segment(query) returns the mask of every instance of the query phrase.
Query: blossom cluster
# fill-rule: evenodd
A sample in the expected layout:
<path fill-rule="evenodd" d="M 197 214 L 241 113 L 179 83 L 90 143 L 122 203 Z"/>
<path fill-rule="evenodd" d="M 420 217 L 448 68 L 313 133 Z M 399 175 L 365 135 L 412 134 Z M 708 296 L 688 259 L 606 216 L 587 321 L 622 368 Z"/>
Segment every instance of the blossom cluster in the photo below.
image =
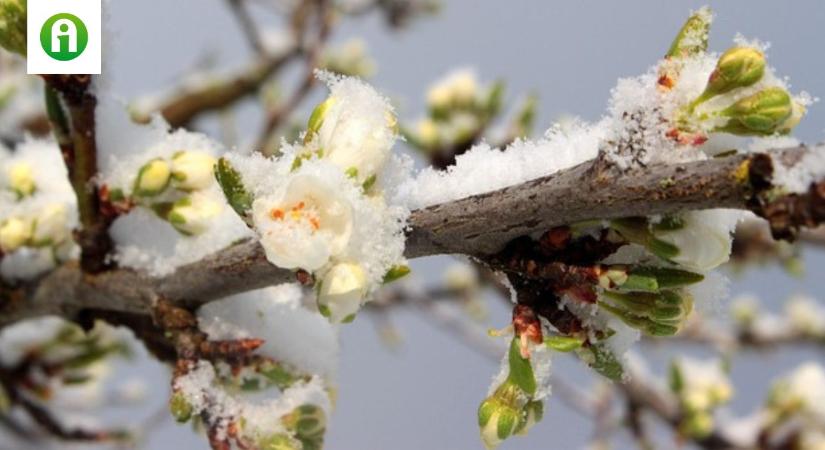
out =
<path fill-rule="evenodd" d="M 402 164 L 390 155 L 396 132 L 395 118 L 389 104 L 370 87 L 356 79 L 336 77 L 322 72 L 321 77 L 330 85 L 331 95 L 313 111 L 302 141 L 283 147 L 281 156 L 269 159 L 259 154 L 251 155 L 228 154 L 218 165 L 218 176 L 228 200 L 256 231 L 269 261 L 281 268 L 307 271 L 315 276 L 319 311 L 334 322 L 350 321 L 361 306 L 388 276 L 392 278 L 405 271 L 403 263 L 405 209 L 387 203 L 384 196 L 384 173 L 387 163 Z"/>
<path fill-rule="evenodd" d="M 72 238 L 72 230 L 77 226 L 76 200 L 68 179 L 59 149 L 53 142 L 34 140 L 28 140 L 18 145 L 14 152 L 0 148 L 0 252 L 3 256 L 0 271 L 4 279 L 28 279 L 54 267 L 58 263 L 76 255 L 76 247 Z"/>

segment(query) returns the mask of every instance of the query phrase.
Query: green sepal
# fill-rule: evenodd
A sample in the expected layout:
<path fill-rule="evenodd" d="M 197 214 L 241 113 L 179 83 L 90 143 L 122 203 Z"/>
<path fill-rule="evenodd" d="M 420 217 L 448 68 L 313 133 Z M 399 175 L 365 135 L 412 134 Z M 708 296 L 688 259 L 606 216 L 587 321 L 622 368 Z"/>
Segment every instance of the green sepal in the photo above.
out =
<path fill-rule="evenodd" d="M 406 265 L 396 265 L 389 269 L 385 275 L 383 279 L 383 283 L 386 284 L 390 283 L 404 277 L 408 275 L 411 271 L 410 267 Z"/>
<path fill-rule="evenodd" d="M 679 269 L 660 267 L 637 267 L 630 271 L 631 275 L 647 276 L 655 278 L 659 289 L 667 289 L 685 286 L 700 282 L 704 279 L 704 275 Z"/>
<path fill-rule="evenodd" d="M 523 358 L 520 351 L 519 340 L 516 338 L 512 338 L 508 356 L 509 369 L 508 380 L 515 384 L 528 396 L 532 396 L 535 392 L 537 387 L 535 377 L 529 359 Z"/>
<path fill-rule="evenodd" d="M 374 174 L 370 176 L 363 182 L 362 186 L 363 192 L 367 192 L 373 187 L 377 180 L 377 176 L 378 175 Z"/>
<path fill-rule="evenodd" d="M 710 15 L 710 11 L 706 11 L 700 10 L 690 16 L 684 24 L 674 39 L 665 57 L 674 58 L 683 58 L 707 52 L 710 23 L 708 19 Z"/>
<path fill-rule="evenodd" d="M 634 272 L 629 272 L 627 278 L 619 287 L 621 290 L 643 292 L 657 292 L 659 289 L 659 285 L 656 277 Z"/>
<path fill-rule="evenodd" d="M 243 184 L 241 175 L 231 164 L 227 159 L 222 157 L 218 161 L 215 166 L 215 176 L 218 183 L 221 187 L 228 203 L 239 216 L 246 219 L 251 210 L 253 198 Z"/>

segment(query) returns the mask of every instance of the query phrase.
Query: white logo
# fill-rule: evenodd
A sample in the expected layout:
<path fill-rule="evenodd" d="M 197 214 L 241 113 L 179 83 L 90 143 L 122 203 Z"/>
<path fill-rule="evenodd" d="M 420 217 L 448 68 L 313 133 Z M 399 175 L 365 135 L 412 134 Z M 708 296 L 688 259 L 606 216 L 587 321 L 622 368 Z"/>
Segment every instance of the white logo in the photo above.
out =
<path fill-rule="evenodd" d="M 27 25 L 27 73 L 32 74 L 99 74 L 101 70 L 101 0 L 28 0 Z"/>

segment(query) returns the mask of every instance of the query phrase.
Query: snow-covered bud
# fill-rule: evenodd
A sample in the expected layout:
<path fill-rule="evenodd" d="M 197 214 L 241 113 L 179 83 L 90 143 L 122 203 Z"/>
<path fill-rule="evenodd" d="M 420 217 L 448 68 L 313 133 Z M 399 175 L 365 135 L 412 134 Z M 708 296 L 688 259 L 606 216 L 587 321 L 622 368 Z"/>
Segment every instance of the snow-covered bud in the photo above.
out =
<path fill-rule="evenodd" d="M 69 235 L 68 222 L 69 218 L 68 214 L 68 210 L 64 204 L 58 203 L 54 203 L 48 205 L 40 211 L 34 221 L 32 241 L 35 246 L 57 245 L 67 239 Z"/>
<path fill-rule="evenodd" d="M 223 205 L 202 194 L 195 193 L 174 202 L 168 214 L 167 219 L 176 230 L 185 235 L 196 235 L 201 234 L 209 228 L 211 221 L 221 213 Z"/>
<path fill-rule="evenodd" d="M 8 169 L 7 173 L 8 187 L 20 198 L 26 197 L 30 195 L 35 191 L 36 187 L 32 166 L 25 162 L 18 162 L 11 165 Z"/>
<path fill-rule="evenodd" d="M 281 418 L 281 421 L 287 429 L 293 432 L 295 438 L 303 444 L 303 449 L 321 449 L 323 446 L 323 440 L 326 427 L 326 414 L 322 408 L 313 404 L 304 404 L 294 409 L 292 412 Z"/>
<path fill-rule="evenodd" d="M 778 87 L 770 87 L 738 101 L 721 112 L 720 115 L 730 118 L 727 123 L 715 130 L 744 136 L 753 135 L 770 135 L 776 133 L 791 115 L 793 110 L 793 103 L 791 97 L 785 89 Z"/>
<path fill-rule="evenodd" d="M 397 132 L 397 121 L 388 102 L 370 87 L 355 79 L 345 78 L 332 85 L 332 95 L 315 109 L 311 115 L 305 140 L 311 151 L 316 151 L 322 157 L 327 159 L 343 170 L 355 174 L 355 178 L 362 183 L 377 174 L 383 167 L 388 157 Z"/>
<path fill-rule="evenodd" d="M 766 64 L 764 55 L 760 50 L 750 47 L 734 47 L 723 53 L 720 57 L 715 68 L 710 76 L 704 92 L 691 104 L 692 108 L 715 96 L 729 92 L 737 88 L 750 86 L 756 83 L 763 77 Z"/>
<path fill-rule="evenodd" d="M 702 7 L 688 18 L 673 41 L 665 57 L 674 58 L 684 58 L 698 54 L 703 53 L 707 50 L 709 29 L 713 18 L 711 11 L 708 7 Z"/>
<path fill-rule="evenodd" d="M 317 300 L 319 311 L 333 323 L 351 322 L 360 308 L 367 291 L 367 281 L 365 272 L 360 265 L 352 263 L 340 263 L 335 265 L 325 274 L 320 283 Z"/>
<path fill-rule="evenodd" d="M 252 219 L 269 261 L 278 267 L 290 269 L 300 268 L 310 271 L 317 270 L 326 264 L 331 256 L 339 254 L 348 244 L 352 232 L 353 222 L 352 207 L 347 199 L 331 185 L 313 175 L 294 175 L 281 197 L 259 197 L 252 203 Z"/>
<path fill-rule="evenodd" d="M 0 0 L 0 46 L 9 51 L 25 56 L 27 48 L 27 4 L 26 0 Z"/>
<path fill-rule="evenodd" d="M 521 412 L 511 405 L 499 400 L 495 395 L 486 399 L 480 406 L 478 412 L 478 421 L 482 441 L 488 450 L 498 447 L 502 442 L 513 434 L 521 421 Z"/>
<path fill-rule="evenodd" d="M 24 245 L 31 238 L 32 228 L 31 224 L 27 221 L 23 219 L 15 217 L 11 217 L 0 223 L 0 250 L 7 253 L 13 252 Z"/>
<path fill-rule="evenodd" d="M 214 180 L 214 169 L 216 162 L 216 158 L 206 153 L 194 151 L 179 151 L 172 157 L 171 177 L 176 188 L 189 191 L 193 190 L 204 189 L 210 185 Z"/>
<path fill-rule="evenodd" d="M 133 193 L 138 196 L 147 197 L 156 196 L 165 190 L 169 184 L 171 177 L 171 169 L 169 164 L 162 159 L 158 158 L 150 161 L 141 167 L 139 171 L 133 187 Z"/>

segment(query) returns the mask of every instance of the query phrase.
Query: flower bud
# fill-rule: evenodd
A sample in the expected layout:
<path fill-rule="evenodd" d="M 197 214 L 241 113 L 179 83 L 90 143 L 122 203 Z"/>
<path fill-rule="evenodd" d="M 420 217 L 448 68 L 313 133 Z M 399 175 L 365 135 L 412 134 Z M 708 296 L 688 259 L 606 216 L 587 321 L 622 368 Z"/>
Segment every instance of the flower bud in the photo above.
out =
<path fill-rule="evenodd" d="M 777 128 L 777 132 L 781 134 L 787 134 L 791 132 L 800 122 L 806 112 L 806 107 L 799 102 L 793 100 L 792 110 L 790 116 Z"/>
<path fill-rule="evenodd" d="M 18 198 L 26 197 L 30 195 L 35 191 L 36 187 L 35 181 L 32 168 L 30 164 L 22 162 L 19 162 L 12 165 L 8 170 L 7 176 L 8 180 L 9 188 L 17 194 Z"/>
<path fill-rule="evenodd" d="M 221 204 L 211 199 L 204 195 L 199 195 L 196 193 L 175 202 L 168 214 L 167 219 L 172 226 L 179 232 L 185 235 L 198 235 L 203 233 L 209 228 L 211 221 L 221 213 L 222 208 Z"/>
<path fill-rule="evenodd" d="M 138 196 L 147 197 L 156 196 L 166 189 L 170 181 L 171 175 L 171 170 L 169 164 L 165 161 L 159 158 L 150 161 L 140 168 L 133 189 L 134 194 Z"/>
<path fill-rule="evenodd" d="M 333 323 L 350 322 L 358 311 L 367 291 L 367 281 L 365 272 L 360 265 L 353 263 L 337 263 L 324 276 L 319 287 L 317 300 L 319 311 Z"/>
<path fill-rule="evenodd" d="M 369 56 L 366 51 L 366 46 L 363 40 L 357 39 L 346 42 L 342 46 L 327 51 L 323 56 L 321 66 L 330 71 L 347 76 L 354 76 L 364 78 L 371 76 L 375 70 L 375 63 Z"/>
<path fill-rule="evenodd" d="M 65 205 L 60 203 L 54 203 L 48 205 L 39 213 L 34 222 L 32 239 L 35 246 L 40 246 L 55 245 L 61 243 L 69 236 L 68 221 L 68 211 Z"/>
<path fill-rule="evenodd" d="M 709 29 L 713 18 L 709 7 L 702 7 L 688 18 L 673 41 L 665 57 L 674 58 L 683 58 L 703 53 L 707 50 Z"/>
<path fill-rule="evenodd" d="M 21 218 L 11 217 L 0 223 L 0 249 L 7 253 L 12 252 L 25 245 L 31 236 L 31 224 Z"/>
<path fill-rule="evenodd" d="M 717 131 L 722 131 L 738 135 L 769 135 L 778 131 L 792 115 L 793 109 L 792 99 L 785 89 L 778 87 L 771 87 L 738 101 L 721 112 L 721 115 L 730 118 L 727 124 L 717 129 Z"/>
<path fill-rule="evenodd" d="M 207 188 L 214 180 L 214 169 L 217 159 L 207 153 L 191 151 L 180 151 L 175 154 L 172 159 L 171 176 L 174 183 L 177 188 L 188 191 Z"/>
<path fill-rule="evenodd" d="M 439 128 L 436 122 L 429 118 L 419 120 L 416 126 L 416 138 L 424 148 L 430 148 L 436 147 L 439 143 L 440 137 Z"/>
<path fill-rule="evenodd" d="M 684 420 L 682 427 L 686 435 L 697 438 L 702 438 L 708 436 L 713 429 L 714 423 L 711 413 L 703 412 L 689 415 Z"/>
<path fill-rule="evenodd" d="M 9 51 L 25 56 L 27 49 L 27 4 L 26 0 L 0 0 L 0 46 Z"/>
<path fill-rule="evenodd" d="M 513 434 L 521 420 L 521 413 L 513 407 L 493 397 L 485 399 L 480 406 L 478 412 L 478 421 L 480 429 L 481 438 L 485 446 L 488 450 L 496 448 L 502 442 Z"/>
<path fill-rule="evenodd" d="M 764 76 L 765 60 L 763 53 L 755 48 L 747 47 L 735 47 L 728 50 L 721 55 L 714 70 L 710 76 L 704 92 L 691 104 L 691 110 L 700 104 L 715 96 L 723 94 L 737 88 L 751 86 L 760 80 Z"/>
<path fill-rule="evenodd" d="M 544 411 L 544 405 L 542 401 L 529 401 L 523 409 L 523 416 L 521 421 L 515 432 L 517 435 L 526 435 L 529 431 L 536 423 L 540 422 L 543 417 Z"/>
<path fill-rule="evenodd" d="M 193 407 L 181 392 L 174 392 L 171 397 L 169 404 L 170 412 L 177 422 L 184 423 L 188 421 L 191 417 L 193 412 Z"/>

